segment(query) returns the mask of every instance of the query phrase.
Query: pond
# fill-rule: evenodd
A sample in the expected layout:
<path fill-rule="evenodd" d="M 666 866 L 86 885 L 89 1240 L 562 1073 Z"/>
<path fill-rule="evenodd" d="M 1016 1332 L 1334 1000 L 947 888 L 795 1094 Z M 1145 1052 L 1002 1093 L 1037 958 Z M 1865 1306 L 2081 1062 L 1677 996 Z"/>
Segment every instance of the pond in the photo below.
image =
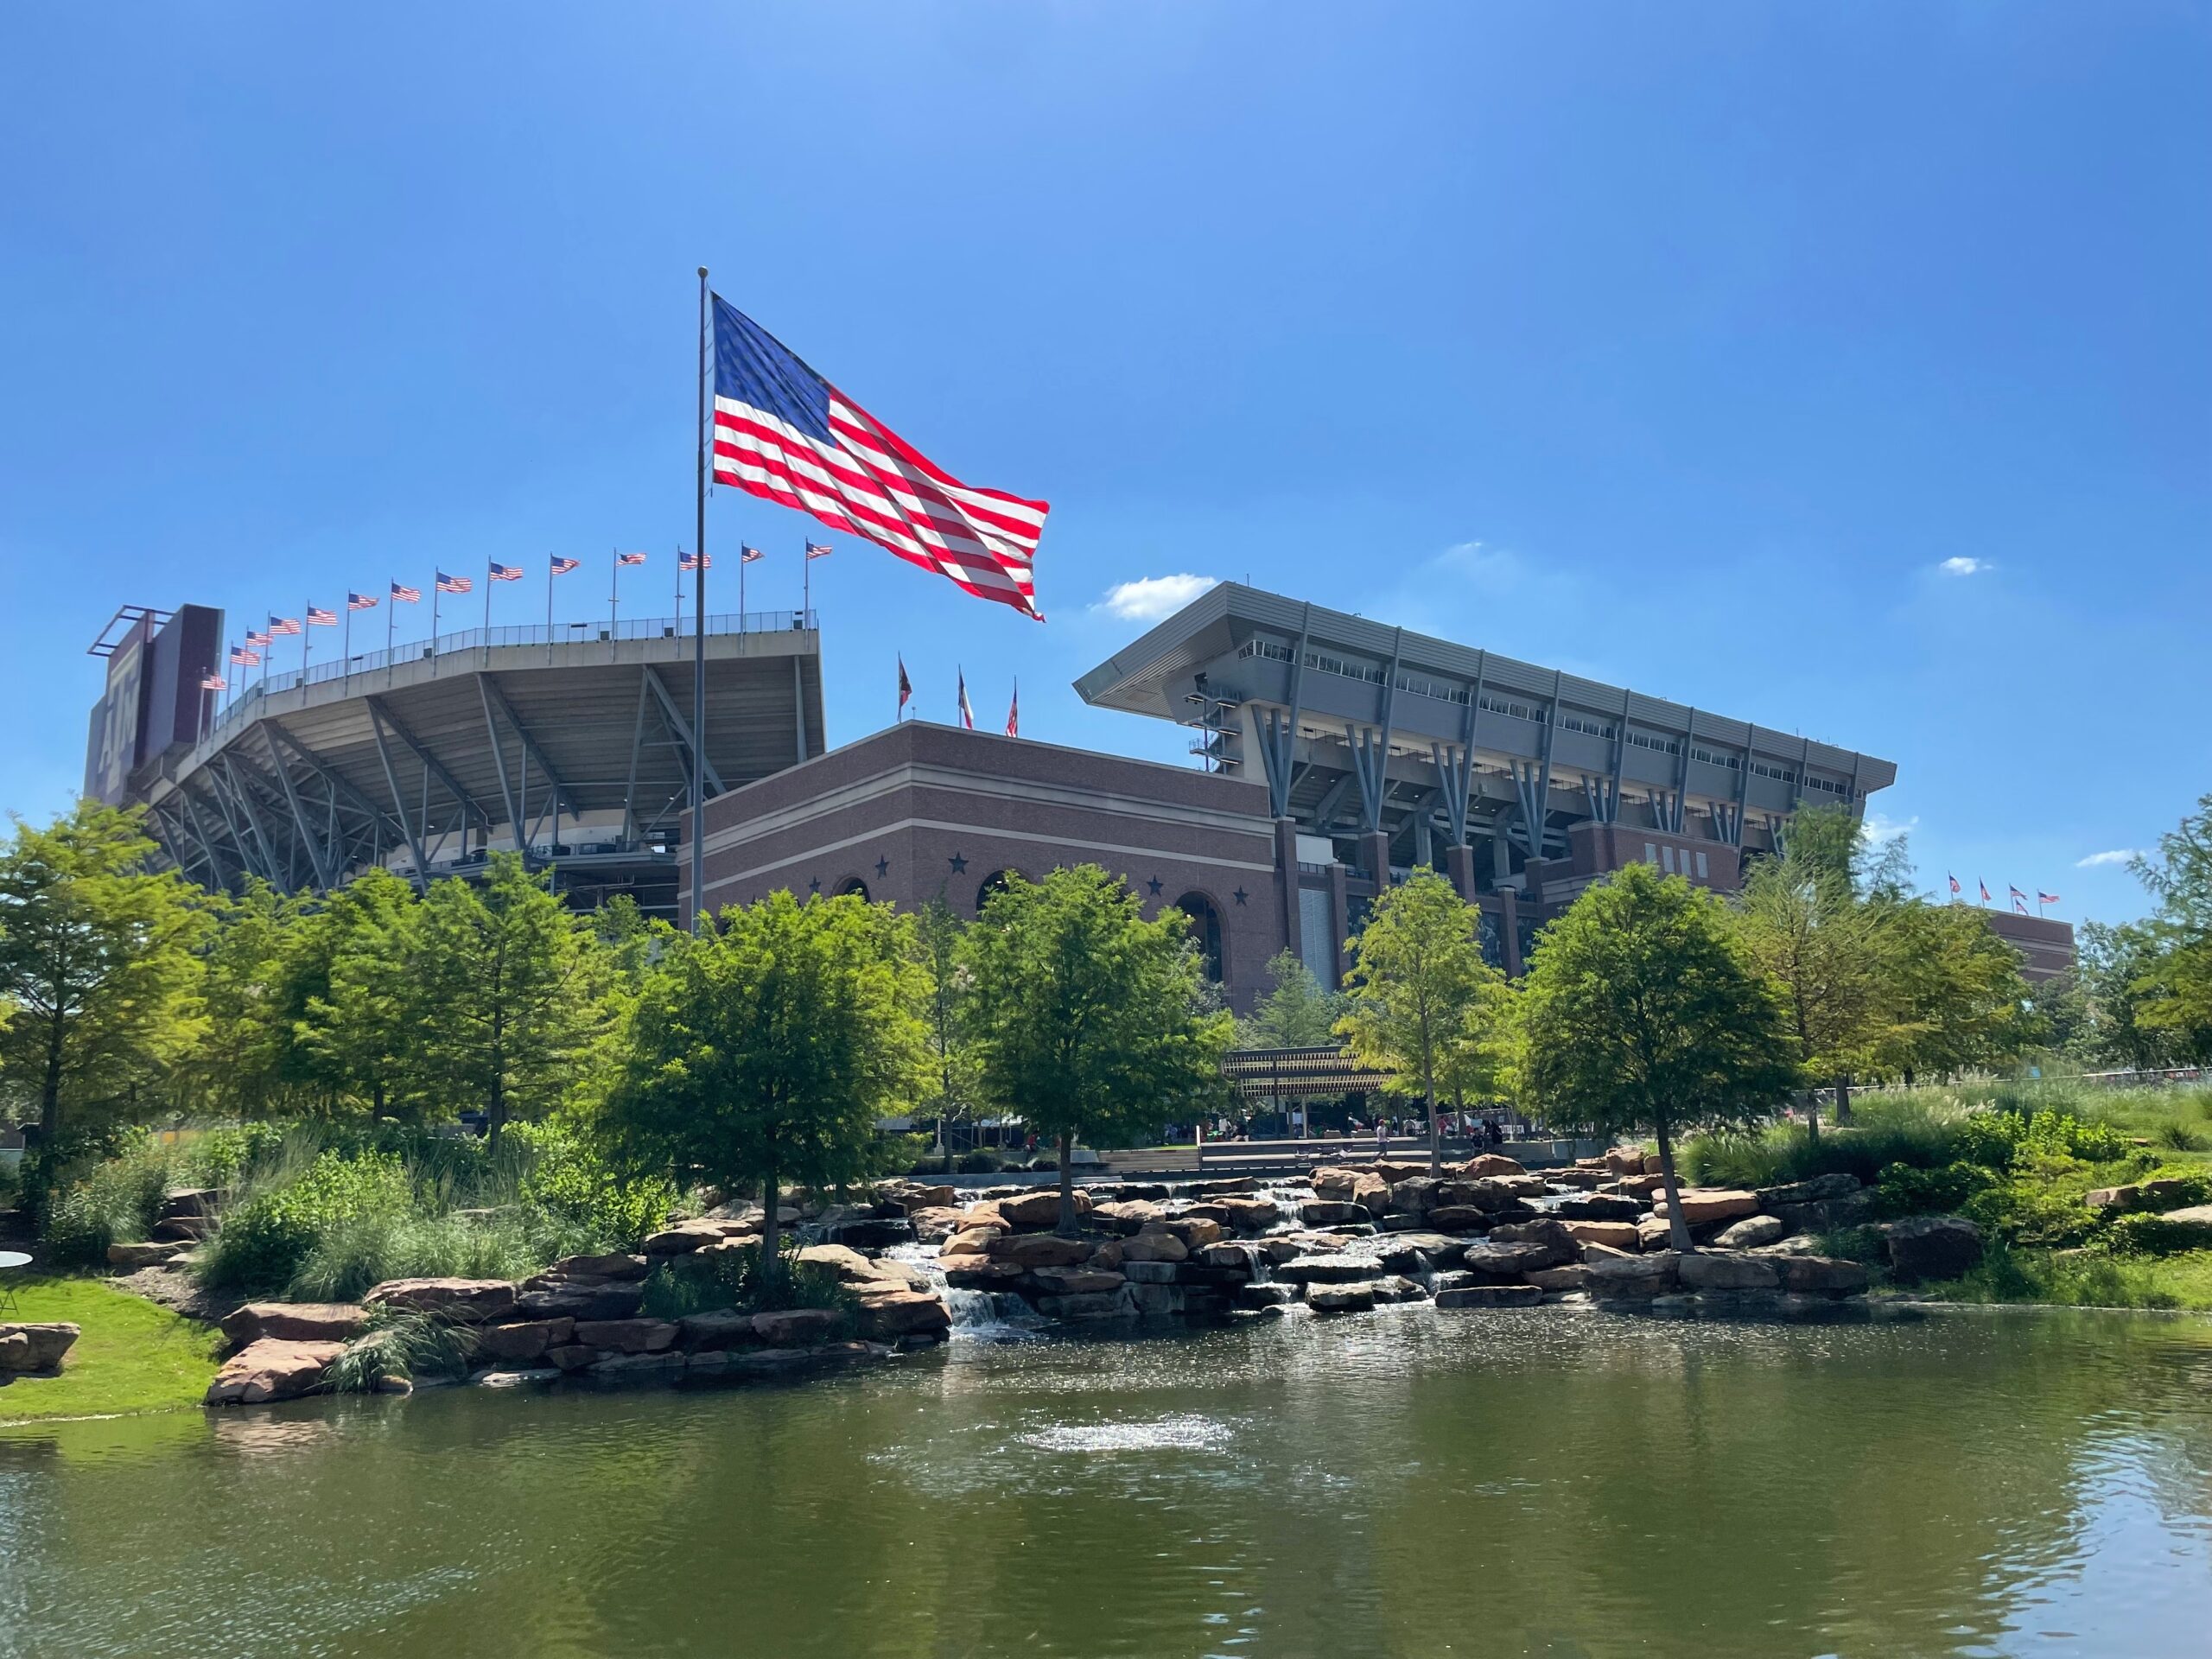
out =
<path fill-rule="evenodd" d="M 109 1656 L 1065 1655 L 2202 1655 L 2212 1627 L 2212 1325 L 2114 1315 L 1973 1312 L 1817 1325 L 1643 1319 L 1563 1308 L 1456 1314 L 1422 1305 L 1329 1322 L 1301 1318 L 1141 1340 L 957 1340 L 944 1352 L 810 1384 L 710 1392 L 496 1394 L 474 1389 L 48 1427 L 0 1433 L 0 1654 Z"/>

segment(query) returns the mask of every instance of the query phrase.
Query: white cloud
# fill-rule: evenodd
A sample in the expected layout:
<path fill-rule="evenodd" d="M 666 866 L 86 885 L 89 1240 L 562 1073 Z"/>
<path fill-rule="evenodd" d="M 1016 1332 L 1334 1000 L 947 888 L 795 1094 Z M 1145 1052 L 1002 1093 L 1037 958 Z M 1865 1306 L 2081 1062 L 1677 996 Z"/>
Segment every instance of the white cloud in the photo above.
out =
<path fill-rule="evenodd" d="M 2126 865 L 2139 855 L 2135 849 L 2119 849 L 2094 853 L 2077 861 L 2075 868 L 2086 868 Z"/>
<path fill-rule="evenodd" d="M 1950 576 L 1965 577 L 1989 572 L 1995 568 L 1992 561 L 1977 557 L 1959 556 L 1944 559 L 1936 568 L 1941 573 Z"/>
<path fill-rule="evenodd" d="M 1861 835 L 1866 842 L 1878 845 L 1885 845 L 1906 836 L 1916 830 L 1919 821 L 1917 814 L 1902 822 L 1891 819 L 1879 812 L 1869 812 L 1862 822 Z"/>
<path fill-rule="evenodd" d="M 1141 579 L 1122 583 L 1109 589 L 1097 607 L 1124 620 L 1157 620 L 1175 613 L 1217 583 L 1217 578 L 1185 573 Z"/>

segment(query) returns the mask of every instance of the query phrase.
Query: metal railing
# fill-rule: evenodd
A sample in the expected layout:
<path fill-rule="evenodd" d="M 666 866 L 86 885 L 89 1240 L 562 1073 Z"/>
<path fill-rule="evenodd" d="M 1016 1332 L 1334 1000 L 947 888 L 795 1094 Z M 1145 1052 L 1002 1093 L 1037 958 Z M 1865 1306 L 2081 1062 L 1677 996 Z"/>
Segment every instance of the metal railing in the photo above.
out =
<path fill-rule="evenodd" d="M 697 630 L 692 619 L 643 619 L 614 622 L 601 621 L 474 628 L 308 665 L 307 669 L 272 672 L 251 680 L 222 704 L 200 745 L 204 747 L 233 725 L 251 720 L 264 699 L 302 687 L 346 680 L 397 667 L 492 648 L 609 644 L 629 641 L 691 639 Z M 708 636 L 808 631 L 817 626 L 816 613 L 784 610 L 708 615 Z"/>

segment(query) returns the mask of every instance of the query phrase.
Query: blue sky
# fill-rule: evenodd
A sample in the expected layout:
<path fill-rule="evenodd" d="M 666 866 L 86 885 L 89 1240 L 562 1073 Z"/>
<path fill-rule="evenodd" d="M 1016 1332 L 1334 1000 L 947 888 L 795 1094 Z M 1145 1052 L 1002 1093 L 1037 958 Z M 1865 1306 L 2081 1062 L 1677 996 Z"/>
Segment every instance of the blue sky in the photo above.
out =
<path fill-rule="evenodd" d="M 542 619 L 548 554 L 583 556 L 560 613 L 601 614 L 607 549 L 654 550 L 625 608 L 649 615 L 690 531 L 695 270 L 924 450 L 970 481 L 1052 500 L 1038 571 L 1042 628 L 844 537 L 815 569 L 836 741 L 887 722 L 901 650 L 929 717 L 949 718 L 957 665 L 992 724 L 1019 675 L 1026 734 L 1179 759 L 1177 733 L 1081 706 L 1068 683 L 1139 629 L 1106 595 L 1159 577 L 1237 577 L 1896 760 L 1879 822 L 1909 828 L 1923 876 L 2058 891 L 2063 916 L 2116 918 L 2142 907 L 2125 869 L 2080 861 L 2148 844 L 2212 785 L 2203 650 L 2212 569 L 2212 7 L 2164 3 L 1586 5 L 1042 4 L 391 7 L 362 16 L 239 4 L 6 9 L 0 29 L 0 806 L 43 815 L 73 794 L 99 670 L 82 649 L 118 602 L 214 604 L 240 619 L 503 558 L 532 573 L 498 599 L 505 620 Z M 750 602 L 794 605 L 810 519 L 726 492 L 710 507 L 710 546 L 766 546 Z"/>

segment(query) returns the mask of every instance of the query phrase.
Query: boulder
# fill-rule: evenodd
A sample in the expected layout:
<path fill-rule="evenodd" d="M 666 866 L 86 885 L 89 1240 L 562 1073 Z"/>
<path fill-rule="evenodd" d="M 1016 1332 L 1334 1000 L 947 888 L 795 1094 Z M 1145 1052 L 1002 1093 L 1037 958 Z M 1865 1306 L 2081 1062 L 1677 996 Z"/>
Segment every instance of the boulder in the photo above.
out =
<path fill-rule="evenodd" d="M 1439 1292 L 1434 1299 L 1437 1307 L 1445 1309 L 1492 1307 L 1541 1305 L 1546 1292 L 1534 1283 L 1498 1285 L 1478 1285 Z"/>
<path fill-rule="evenodd" d="M 1151 1261 L 1133 1261 L 1125 1263 L 1122 1272 L 1126 1282 L 1141 1285 L 1171 1285 L 1179 1282 L 1181 1273 L 1187 1263 Z"/>
<path fill-rule="evenodd" d="M 863 1292 L 857 1325 L 861 1336 L 878 1341 L 937 1335 L 948 1332 L 951 1323 L 950 1311 L 938 1296 L 906 1287 Z"/>
<path fill-rule="evenodd" d="M 686 1221 L 649 1235 L 642 1241 L 641 1250 L 649 1256 L 680 1255 L 696 1252 L 708 1244 L 719 1242 L 725 1235 L 722 1224 L 714 1223 Z"/>
<path fill-rule="evenodd" d="M 1008 1287 L 1027 1271 L 1020 1263 L 981 1256 L 963 1255 L 945 1259 L 942 1264 L 948 1283 L 951 1287 L 990 1289 Z"/>
<path fill-rule="evenodd" d="M 207 1390 L 206 1404 L 251 1404 L 289 1399 L 305 1395 L 319 1386 L 325 1369 L 345 1351 L 345 1344 L 334 1342 L 296 1342 L 268 1337 L 250 1344 L 224 1364 Z"/>
<path fill-rule="evenodd" d="M 1863 1294 L 1868 1287 L 1869 1270 L 1859 1262 L 1811 1255 L 1790 1255 L 1767 1256 L 1776 1270 L 1782 1289 L 1796 1294 L 1842 1296 Z"/>
<path fill-rule="evenodd" d="M 1489 1236 L 1490 1244 L 1519 1244 L 1536 1246 L 1543 1251 L 1545 1259 L 1528 1261 L 1522 1271 L 1572 1264 L 1580 1260 L 1580 1243 L 1565 1224 L 1545 1217 L 1532 1220 L 1505 1224 L 1493 1228 Z M 1468 1261 L 1467 1253 L 1463 1252 L 1462 1261 L 1473 1267 L 1480 1264 Z"/>
<path fill-rule="evenodd" d="M 1372 1279 L 1347 1283 L 1319 1283 L 1309 1285 L 1305 1294 L 1306 1303 L 1317 1313 L 1370 1312 L 1375 1306 L 1376 1287 Z"/>
<path fill-rule="evenodd" d="M 1552 1207 L 1550 1214 L 1563 1220 L 1571 1220 L 1632 1224 L 1643 1215 L 1646 1205 L 1637 1198 L 1624 1195 L 1591 1192 L 1565 1198 Z"/>
<path fill-rule="evenodd" d="M 1185 1260 L 1190 1253 L 1180 1238 L 1157 1223 L 1147 1226 L 1142 1231 L 1121 1242 L 1124 1262 L 1172 1262 Z"/>
<path fill-rule="evenodd" d="M 1123 1242 L 1117 1238 L 1109 1239 L 1100 1244 L 1086 1260 L 1085 1265 L 1103 1271 L 1119 1272 L 1123 1264 L 1125 1251 Z"/>
<path fill-rule="evenodd" d="M 1300 1220 L 1307 1226 L 1323 1226 L 1365 1219 L 1367 1212 L 1363 1207 L 1346 1201 L 1318 1198 L 1302 1203 L 1300 1206 Z"/>
<path fill-rule="evenodd" d="M 515 1311 L 518 1294 L 516 1286 L 505 1281 L 437 1277 L 393 1280 L 374 1287 L 365 1298 L 365 1304 L 435 1314 L 455 1323 L 486 1324 L 496 1322 Z"/>
<path fill-rule="evenodd" d="M 1546 1178 L 1555 1186 L 1587 1191 L 1608 1183 L 1613 1178 L 1611 1173 L 1600 1166 L 1578 1166 L 1571 1168 L 1551 1169 L 1545 1172 Z"/>
<path fill-rule="evenodd" d="M 1236 1305 L 1249 1311 L 1285 1306 L 1296 1300 L 1296 1287 L 1287 1284 L 1269 1282 L 1248 1284 L 1237 1287 L 1236 1294 Z"/>
<path fill-rule="evenodd" d="M 1677 1256 L 1669 1251 L 1655 1254 L 1608 1257 L 1585 1264 L 1587 1275 L 1584 1287 L 1593 1298 L 1610 1300 L 1645 1300 L 1673 1291 L 1677 1284 Z"/>
<path fill-rule="evenodd" d="M 1821 1203 L 1848 1198 L 1862 1190 L 1859 1179 L 1845 1172 L 1834 1172 L 1801 1181 L 1758 1189 L 1757 1194 L 1763 1210 L 1773 1214 L 1776 1206 Z"/>
<path fill-rule="evenodd" d="M 1548 1267 L 1563 1265 L 1550 1245 L 1539 1243 L 1500 1242 L 1486 1240 L 1468 1244 L 1460 1258 L 1464 1268 L 1486 1280 L 1518 1282 L 1526 1273 Z"/>
<path fill-rule="evenodd" d="M 680 1330 L 677 1324 L 670 1321 L 642 1318 L 618 1320 L 575 1322 L 572 1327 L 575 1341 L 596 1349 L 631 1354 L 661 1352 L 675 1345 Z"/>
<path fill-rule="evenodd" d="M 105 1257 L 108 1266 L 130 1270 L 166 1265 L 193 1248 L 190 1242 L 175 1240 L 112 1243 L 106 1248 Z"/>
<path fill-rule="evenodd" d="M 1300 1255 L 1274 1268 L 1274 1277 L 1286 1281 L 1312 1284 L 1336 1284 L 1365 1282 L 1379 1275 L 1382 1265 L 1374 1257 L 1363 1255 L 1338 1254 Z"/>
<path fill-rule="evenodd" d="M 950 1207 L 928 1207 L 911 1211 L 909 1218 L 914 1226 L 916 1241 L 924 1243 L 943 1243 L 953 1235 L 961 1212 Z"/>
<path fill-rule="evenodd" d="M 1863 1190 L 1832 1198 L 1802 1203 L 1774 1203 L 1767 1211 L 1783 1224 L 1786 1234 L 1826 1232 L 1860 1225 L 1870 1220 L 1872 1213 L 1872 1195 Z"/>
<path fill-rule="evenodd" d="M 1724 1249 L 1740 1250 L 1775 1243 L 1786 1235 L 1784 1223 L 1771 1215 L 1758 1215 L 1745 1217 L 1732 1224 L 1717 1235 L 1714 1243 Z"/>
<path fill-rule="evenodd" d="M 526 1362 L 542 1359 L 550 1350 L 571 1344 L 577 1325 L 574 1319 L 564 1318 L 504 1324 L 486 1328 L 480 1336 L 477 1351 L 486 1358 L 513 1362 Z"/>
<path fill-rule="evenodd" d="M 40 1372 L 55 1369 L 81 1333 L 79 1325 L 67 1322 L 16 1322 L 0 1324 L 0 1373 L 13 1374 Z"/>
<path fill-rule="evenodd" d="M 1208 1217 L 1185 1214 L 1169 1217 L 1154 1224 L 1177 1237 L 1190 1252 L 1221 1240 L 1224 1230 L 1220 1223 Z"/>
<path fill-rule="evenodd" d="M 861 1254 L 858 1250 L 842 1243 L 830 1243 L 804 1247 L 796 1253 L 796 1262 L 829 1269 L 840 1282 L 849 1286 L 866 1284 L 890 1275 L 885 1270 L 897 1264 L 880 1262 Z"/>
<path fill-rule="evenodd" d="M 549 1350 L 543 1357 L 548 1364 L 564 1373 L 579 1371 L 590 1365 L 598 1357 L 596 1351 L 579 1344 L 570 1344 Z"/>
<path fill-rule="evenodd" d="M 1459 1166 L 1458 1173 L 1471 1179 L 1478 1179 L 1499 1176 L 1518 1176 L 1526 1173 L 1523 1166 L 1513 1159 L 1497 1154 L 1482 1154 L 1471 1158 Z"/>
<path fill-rule="evenodd" d="M 1600 1161 L 1614 1176 L 1633 1176 L 1641 1173 L 1643 1156 L 1641 1149 L 1626 1149 L 1616 1148 L 1608 1152 Z"/>
<path fill-rule="evenodd" d="M 526 1281 L 521 1294 L 517 1296 L 509 1317 L 527 1319 L 561 1318 L 603 1320 L 634 1317 L 642 1300 L 643 1285 L 636 1281 L 567 1281 L 542 1275 Z"/>
<path fill-rule="evenodd" d="M 645 1278 L 649 1264 L 645 1255 L 620 1253 L 573 1255 L 563 1258 L 546 1269 L 544 1276 L 570 1280 L 582 1279 L 627 1281 Z"/>
<path fill-rule="evenodd" d="M 957 1189 L 949 1184 L 927 1185 L 902 1184 L 891 1190 L 890 1196 L 911 1216 L 922 1210 L 950 1206 L 957 1202 Z"/>
<path fill-rule="evenodd" d="M 2161 1212 L 2158 1220 L 2197 1236 L 2197 1248 L 2212 1247 L 2212 1205 L 2200 1205 Z"/>
<path fill-rule="evenodd" d="M 1282 1218 L 1282 1208 L 1274 1199 L 1261 1197 L 1231 1198 L 1217 1201 L 1219 1207 L 1226 1212 L 1225 1224 L 1235 1230 L 1248 1233 L 1257 1232 L 1274 1224 Z"/>
<path fill-rule="evenodd" d="M 688 1352 L 753 1347 L 760 1341 L 751 1314 L 734 1309 L 721 1309 L 685 1316 L 678 1321 L 678 1344 Z M 554 1359 L 556 1351 L 548 1351 L 547 1358 Z"/>
<path fill-rule="evenodd" d="M 1524 1275 L 1527 1283 L 1546 1294 L 1561 1294 L 1587 1289 L 1590 1268 L 1581 1263 L 1535 1270 Z"/>
<path fill-rule="evenodd" d="M 244 1346 L 269 1337 L 288 1341 L 349 1342 L 368 1328 L 367 1309 L 357 1304 L 297 1304 L 277 1302 L 257 1302 L 243 1305 L 219 1323 L 223 1332 L 233 1344 Z"/>
<path fill-rule="evenodd" d="M 1892 1274 L 1904 1282 L 1956 1278 L 1980 1264 L 1985 1247 L 1981 1230 L 1973 1221 L 1955 1216 L 1918 1217 L 1891 1224 L 1884 1229 Z"/>
<path fill-rule="evenodd" d="M 1023 1269 L 1077 1265 L 1086 1260 L 1098 1246 L 1097 1239 L 1068 1238 L 1047 1232 L 1004 1234 L 990 1242 L 987 1254 L 991 1260 L 1014 1264 Z"/>
<path fill-rule="evenodd" d="M 1377 1306 L 1401 1304 L 1428 1300 L 1428 1293 L 1419 1282 L 1402 1275 L 1390 1274 L 1374 1281 L 1374 1297 Z"/>
<path fill-rule="evenodd" d="M 1039 1297 L 1037 1303 L 1038 1311 L 1047 1317 L 1065 1319 L 1100 1319 L 1116 1317 L 1127 1312 L 1118 1291 Z"/>
<path fill-rule="evenodd" d="M 915 1240 L 918 1232 L 913 1224 L 902 1216 L 897 1217 L 862 1217 L 845 1220 L 823 1227 L 823 1236 L 833 1244 L 879 1250 Z"/>
<path fill-rule="evenodd" d="M 1663 1160 L 1656 1154 L 1643 1155 L 1642 1161 L 1643 1172 L 1646 1176 L 1656 1176 L 1663 1174 L 1664 1167 Z"/>
<path fill-rule="evenodd" d="M 1605 1195 L 1647 1199 L 1663 1188 L 1664 1176 L 1655 1173 L 1648 1174 L 1625 1174 L 1600 1191 Z"/>
<path fill-rule="evenodd" d="M 588 1375 L 594 1379 L 637 1382 L 665 1380 L 683 1371 L 688 1357 L 679 1351 L 667 1350 L 647 1352 L 619 1352 L 596 1360 L 588 1367 Z"/>
<path fill-rule="evenodd" d="M 1625 1221 L 1577 1220 L 1564 1221 L 1558 1224 L 1570 1237 L 1584 1247 L 1595 1244 L 1624 1252 L 1633 1252 L 1642 1249 L 1641 1238 L 1637 1224 Z"/>
<path fill-rule="evenodd" d="M 158 1220 L 202 1219 L 213 1217 L 218 1211 L 221 1196 L 219 1189 L 210 1188 L 191 1189 L 180 1188 L 168 1190 L 156 1213 Z"/>
<path fill-rule="evenodd" d="M 1734 1189 L 1683 1188 L 1678 1192 L 1682 1215 L 1691 1224 L 1730 1220 L 1759 1212 L 1761 1198 L 1754 1192 Z M 1655 1200 L 1655 1212 L 1664 1217 L 1672 1209 L 1662 1192 Z"/>
<path fill-rule="evenodd" d="M 1677 1257 L 1677 1281 L 1684 1290 L 1707 1291 L 1770 1290 L 1778 1287 L 1779 1277 L 1772 1259 L 1725 1253 L 1692 1253 Z"/>
<path fill-rule="evenodd" d="M 1671 1229 L 1666 1217 L 1662 1214 L 1643 1215 L 1636 1224 L 1640 1249 L 1645 1252 L 1664 1250 L 1671 1249 Z"/>
<path fill-rule="evenodd" d="M 1004 1230 L 997 1227 L 972 1227 L 954 1234 L 944 1243 L 940 1252 L 941 1257 L 987 1255 L 992 1241 L 1005 1236 Z"/>
<path fill-rule="evenodd" d="M 2181 1179 L 2161 1179 L 2089 1191 L 2083 1199 L 2089 1207 L 2124 1213 L 2166 1210 L 2169 1206 L 2180 1205 L 2194 1193 L 2196 1183 Z"/>
<path fill-rule="evenodd" d="M 1103 1271 L 1084 1267 L 1039 1269 L 1028 1276 L 1036 1289 L 1045 1294 L 1073 1295 L 1115 1292 L 1127 1281 L 1123 1273 Z"/>
<path fill-rule="evenodd" d="M 753 1316 L 753 1329 L 760 1340 L 772 1347 L 782 1348 L 824 1343 L 837 1332 L 842 1317 L 834 1310 L 804 1308 L 758 1313 Z"/>
<path fill-rule="evenodd" d="M 1440 1233 L 1461 1234 L 1481 1231 L 1497 1217 L 1492 1213 L 1472 1206 L 1448 1205 L 1431 1209 L 1421 1219 L 1423 1226 Z"/>
<path fill-rule="evenodd" d="M 1357 1172 L 1349 1167 L 1318 1166 L 1310 1172 L 1310 1182 L 1319 1198 L 1325 1201 L 1350 1202 Z"/>
<path fill-rule="evenodd" d="M 1254 1177 L 1244 1176 L 1187 1183 L 1181 1189 L 1184 1196 L 1193 1198 L 1217 1198 L 1229 1196 L 1250 1195 L 1258 1191 L 1258 1183 Z"/>
<path fill-rule="evenodd" d="M 212 1235 L 217 1224 L 212 1217 L 188 1216 L 166 1218 L 156 1222 L 151 1233 L 151 1242 L 194 1243 L 204 1240 Z"/>
<path fill-rule="evenodd" d="M 999 1200 L 997 1206 L 1007 1224 L 1016 1229 L 1055 1228 L 1060 1217 L 1060 1195 L 1056 1186 L 1028 1192 Z M 1088 1193 L 1077 1188 L 1073 1194 L 1074 1211 L 1078 1219 L 1089 1214 L 1093 1206 Z"/>
<path fill-rule="evenodd" d="M 1092 1224 L 1109 1232 L 1123 1235 L 1134 1234 L 1147 1224 L 1162 1219 L 1166 1212 L 1158 1202 L 1132 1199 L 1117 1199 L 1096 1205 L 1090 1214 Z"/>
<path fill-rule="evenodd" d="M 1437 1232 L 1414 1230 L 1391 1236 L 1379 1248 L 1417 1250 L 1432 1266 L 1440 1268 L 1459 1263 L 1468 1243 L 1465 1238 Z"/>
<path fill-rule="evenodd" d="M 1389 1212 L 1420 1217 L 1435 1205 L 1437 1190 L 1444 1184 L 1440 1178 L 1416 1176 L 1400 1180 L 1389 1188 L 1387 1208 Z"/>

